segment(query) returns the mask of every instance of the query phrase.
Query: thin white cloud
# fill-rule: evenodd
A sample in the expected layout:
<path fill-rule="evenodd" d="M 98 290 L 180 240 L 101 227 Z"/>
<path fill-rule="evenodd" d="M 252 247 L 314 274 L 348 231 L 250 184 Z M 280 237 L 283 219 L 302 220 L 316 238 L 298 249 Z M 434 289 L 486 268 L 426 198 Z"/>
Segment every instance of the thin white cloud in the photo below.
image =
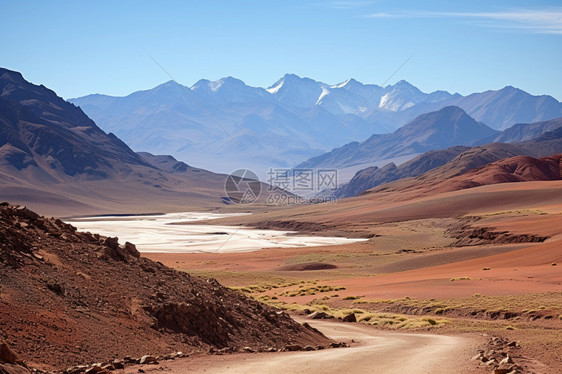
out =
<path fill-rule="evenodd" d="M 375 1 L 370 1 L 364 0 L 366 1 L 358 0 L 342 0 L 340 1 L 334 1 L 324 4 L 326 6 L 330 8 L 339 9 L 353 9 L 362 8 L 371 5 L 375 3 Z"/>
<path fill-rule="evenodd" d="M 548 34 L 562 34 L 562 7 L 555 7 L 544 9 L 520 9 L 492 12 L 443 12 L 421 11 L 411 11 L 391 13 L 385 12 L 372 13 L 365 16 L 369 18 L 385 19 L 396 18 L 442 18 L 457 19 L 477 21 L 477 24 L 482 26 L 508 29 L 516 29 L 530 32 Z"/>

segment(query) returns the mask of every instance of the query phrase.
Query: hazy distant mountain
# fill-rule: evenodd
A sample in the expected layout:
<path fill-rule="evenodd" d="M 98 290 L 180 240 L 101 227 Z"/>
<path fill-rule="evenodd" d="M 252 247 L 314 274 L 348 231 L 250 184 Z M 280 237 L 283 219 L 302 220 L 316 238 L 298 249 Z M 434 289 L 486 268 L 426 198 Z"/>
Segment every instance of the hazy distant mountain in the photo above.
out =
<path fill-rule="evenodd" d="M 534 139 L 513 143 L 514 144 L 527 150 L 529 152 L 525 153 L 536 157 L 543 157 L 549 155 L 557 154 L 562 152 L 562 127 L 559 127 L 554 130 L 547 132 L 538 137 Z"/>
<path fill-rule="evenodd" d="M 547 95 L 535 96 L 517 88 L 508 86 L 498 90 L 491 90 L 466 96 L 456 94 L 448 98 L 433 103 L 427 100 L 420 104 L 396 113 L 394 119 L 399 122 L 408 120 L 420 114 L 440 109 L 444 106 L 454 105 L 460 107 L 476 120 L 498 130 L 503 130 L 517 123 L 529 123 L 562 117 L 562 104 L 552 97 Z M 374 112 L 366 120 L 370 121 L 374 118 L 381 117 L 380 113 Z"/>
<path fill-rule="evenodd" d="M 496 142 L 504 142 L 509 143 L 533 139 L 538 137 L 547 132 L 555 130 L 562 127 L 562 118 L 553 119 L 553 120 L 531 123 L 522 123 L 516 124 L 500 133 L 500 134 L 492 140 Z"/>
<path fill-rule="evenodd" d="M 135 212 L 139 204 L 150 200 L 152 208 L 158 210 L 160 206 L 189 206 L 190 202 L 206 205 L 221 205 L 225 176 L 190 167 L 164 156 L 138 155 L 113 134 L 106 134 L 79 108 L 57 96 L 54 92 L 43 86 L 37 86 L 26 81 L 20 73 L 0 68 L 0 196 L 5 200 L 29 205 L 52 214 L 79 212 Z"/>
<path fill-rule="evenodd" d="M 462 108 L 474 118 L 479 121 L 483 122 L 496 129 L 503 130 L 517 123 L 528 123 L 562 117 L 562 104 L 552 97 L 547 95 L 535 96 L 529 94 L 522 90 L 509 86 L 497 91 L 488 91 L 452 99 L 450 104 L 457 105 Z"/>
<path fill-rule="evenodd" d="M 97 121 L 101 127 L 126 140 L 133 149 L 158 154 L 171 154 L 181 160 L 189 160 L 192 164 L 227 171 L 242 167 L 289 167 L 292 161 L 307 158 L 322 141 L 317 135 L 322 131 L 319 127 L 333 131 L 340 123 L 339 119 L 330 113 L 321 109 L 298 110 L 298 114 L 285 110 L 266 90 L 247 86 L 237 79 L 229 78 L 215 82 L 199 81 L 191 89 L 170 81 L 151 90 L 136 92 L 126 97 L 114 98 L 101 95 L 92 95 L 74 101 Z M 303 122 L 305 117 L 308 126 L 296 126 Z M 197 103 L 202 103 L 203 109 Z"/>
<path fill-rule="evenodd" d="M 562 104 L 550 96 L 533 96 L 512 87 L 464 96 L 443 91 L 425 93 L 404 80 L 385 87 L 361 83 L 353 79 L 332 85 L 287 73 L 267 89 L 249 86 L 240 80 L 230 77 L 215 81 L 201 80 L 189 88 L 173 82 L 168 82 L 149 90 L 136 92 L 124 97 L 114 97 L 96 94 L 69 100 L 81 107 L 105 131 L 112 132 L 136 150 L 160 154 L 170 154 L 181 160 L 188 160 L 193 165 L 227 172 L 239 167 L 247 167 L 266 170 L 272 167 L 291 167 L 314 155 L 353 141 L 362 141 L 372 135 L 392 132 L 420 115 L 453 105 L 461 108 L 478 121 L 498 130 L 516 123 L 550 119 L 562 116 Z"/>
<path fill-rule="evenodd" d="M 464 146 L 454 146 L 446 149 L 435 151 L 430 151 L 418 156 L 411 160 L 398 166 L 393 163 L 390 163 L 382 167 L 372 166 L 358 171 L 350 181 L 337 189 L 333 196 L 340 198 L 357 196 L 367 190 L 382 184 L 405 178 L 418 176 L 428 171 L 445 164 L 461 153 L 471 148 Z"/>
<path fill-rule="evenodd" d="M 451 106 L 437 111 L 421 115 L 412 121 L 390 134 L 374 135 L 362 143 L 354 142 L 348 144 L 317 157 L 312 158 L 297 166 L 297 168 L 344 168 L 356 165 L 367 165 L 376 161 L 408 155 L 414 156 L 427 151 L 442 149 L 457 145 L 470 145 L 477 144 L 479 140 L 490 136 L 498 132 L 485 125 L 474 120 L 461 109 L 457 107 Z"/>
<path fill-rule="evenodd" d="M 145 152 L 138 152 L 138 154 L 144 161 L 153 166 L 161 170 L 171 173 L 183 173 L 189 170 L 199 170 L 191 167 L 185 163 L 181 161 L 176 160 L 173 156 L 167 155 L 155 155 Z"/>
<path fill-rule="evenodd" d="M 519 155 L 527 155 L 537 157 L 542 157 L 562 152 L 562 125 L 553 131 L 542 134 L 537 138 L 511 144 L 499 143 L 492 143 L 471 148 L 458 146 L 436 151 L 427 152 L 397 167 L 393 162 L 382 167 L 373 166 L 358 171 L 350 181 L 339 188 L 334 195 L 339 198 L 356 196 L 369 189 L 391 182 L 406 178 L 410 178 L 419 176 L 433 169 L 437 170 L 420 179 L 420 183 L 429 180 L 443 180 L 498 160 Z M 518 130 L 526 127 L 537 131 L 551 128 L 544 122 L 533 124 L 521 124 L 513 126 Z M 513 131 L 509 129 L 500 134 L 508 133 L 529 134 L 525 131 Z M 547 121 L 552 125 L 558 123 L 562 123 L 562 119 Z"/>

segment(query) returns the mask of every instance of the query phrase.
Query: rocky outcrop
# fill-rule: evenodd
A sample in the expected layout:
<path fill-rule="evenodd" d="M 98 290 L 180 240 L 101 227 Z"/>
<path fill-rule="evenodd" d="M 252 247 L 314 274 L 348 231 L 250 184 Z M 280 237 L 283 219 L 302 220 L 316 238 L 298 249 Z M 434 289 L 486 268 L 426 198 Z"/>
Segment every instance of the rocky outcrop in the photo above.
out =
<path fill-rule="evenodd" d="M 15 352 L 13 352 L 11 348 L 5 343 L 0 343 L 0 362 L 10 364 L 16 364 L 20 362 Z"/>
<path fill-rule="evenodd" d="M 497 337 L 491 337 L 484 348 L 479 349 L 477 354 L 472 359 L 478 362 L 480 366 L 485 368 L 494 374 L 517 374 L 527 372 L 525 368 L 515 362 L 512 358 L 514 354 L 518 354 L 517 350 L 520 348 L 519 344 L 515 341 L 511 341 L 505 338 Z"/>
<path fill-rule="evenodd" d="M 241 293 L 221 286 L 216 280 L 194 277 L 184 272 L 179 272 L 142 257 L 131 242 L 120 245 L 118 238 L 108 238 L 95 234 L 80 232 L 59 219 L 41 217 L 26 208 L 0 203 L 0 335 L 10 342 L 14 350 L 21 353 L 23 360 L 42 362 L 55 368 L 64 368 L 89 362 L 107 362 L 108 358 L 129 356 L 141 358 L 148 354 L 161 357 L 172 350 L 190 353 L 226 348 L 235 351 L 248 347 L 257 352 L 271 349 L 281 350 L 288 344 L 312 345 L 327 345 L 330 341 L 316 330 L 293 321 L 286 313 L 248 298 Z"/>
<path fill-rule="evenodd" d="M 30 372 L 27 367 L 23 361 L 19 359 L 18 355 L 12 350 L 8 344 L 4 343 L 0 343 L 0 374 L 29 374 Z"/>

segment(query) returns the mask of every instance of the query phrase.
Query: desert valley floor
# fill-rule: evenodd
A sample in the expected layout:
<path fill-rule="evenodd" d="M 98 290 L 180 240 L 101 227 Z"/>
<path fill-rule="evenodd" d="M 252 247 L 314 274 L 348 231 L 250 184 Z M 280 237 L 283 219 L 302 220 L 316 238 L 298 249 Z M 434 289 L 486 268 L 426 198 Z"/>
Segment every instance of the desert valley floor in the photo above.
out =
<path fill-rule="evenodd" d="M 247 207 L 225 207 L 220 214 L 205 212 L 196 215 L 172 214 L 162 219 L 172 227 L 175 236 L 185 227 L 186 235 L 174 251 L 174 241 L 168 242 L 155 252 L 159 238 L 137 236 L 149 245 L 139 245 L 142 256 L 191 275 L 215 278 L 222 284 L 253 299 L 287 311 L 299 321 L 309 323 L 334 341 L 346 343 L 349 347 L 331 351 L 267 353 L 238 353 L 215 356 L 195 352 L 192 356 L 152 365 L 126 366 L 125 372 L 205 372 L 214 373 L 275 372 L 287 367 L 292 372 L 371 372 L 375 367 L 385 372 L 445 373 L 455 369 L 464 372 L 487 372 L 508 356 L 514 372 L 557 372 L 562 348 L 562 181 L 496 184 L 442 193 L 401 195 L 369 194 L 332 204 L 274 208 L 261 206 Z M 84 231 L 99 230 L 110 237 L 114 230 L 124 229 L 124 241 L 148 228 L 145 222 L 159 216 L 136 217 L 66 218 Z M 356 324 L 338 321 L 352 314 Z M 237 240 L 250 247 L 241 253 Z M 144 224 L 126 226 L 128 219 Z M 279 246 L 286 238 L 293 238 L 289 245 Z M 219 235 L 208 242 L 208 234 Z M 220 247 L 232 239 L 232 246 Z M 259 238 L 254 248 L 250 241 Z M 403 360 L 400 366 L 395 365 L 397 359 Z"/>

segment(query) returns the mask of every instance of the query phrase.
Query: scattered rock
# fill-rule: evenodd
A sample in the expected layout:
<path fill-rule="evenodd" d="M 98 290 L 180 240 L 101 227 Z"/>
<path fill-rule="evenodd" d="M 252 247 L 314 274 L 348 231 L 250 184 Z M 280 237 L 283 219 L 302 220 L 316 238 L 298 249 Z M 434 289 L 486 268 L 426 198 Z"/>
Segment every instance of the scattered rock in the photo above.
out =
<path fill-rule="evenodd" d="M 515 363 L 510 352 L 519 345 L 515 342 L 510 342 L 508 339 L 499 337 L 491 337 L 487 343 L 488 347 L 493 347 L 493 349 L 483 350 L 478 350 L 478 354 L 473 357 L 473 360 L 480 360 L 487 366 L 491 368 L 493 374 L 516 374 L 521 373 L 522 368 Z"/>
<path fill-rule="evenodd" d="M 301 346 L 297 344 L 291 344 L 293 345 L 288 345 L 285 347 L 285 351 L 303 351 L 304 348 Z"/>
<path fill-rule="evenodd" d="M 493 374 L 507 374 L 511 371 L 508 369 L 501 368 L 497 368 L 492 371 Z"/>
<path fill-rule="evenodd" d="M 118 370 L 119 369 L 123 369 L 124 367 L 123 361 L 119 360 L 115 359 L 117 360 L 113 360 L 112 363 L 113 367 Z"/>
<path fill-rule="evenodd" d="M 334 317 L 327 314 L 328 313 L 322 312 L 315 312 L 311 314 L 308 317 L 312 319 L 333 319 Z"/>
<path fill-rule="evenodd" d="M 47 284 L 47 288 L 52 291 L 56 294 L 60 296 L 64 296 L 65 294 L 65 287 L 58 283 L 49 283 L 51 284 Z"/>
<path fill-rule="evenodd" d="M 334 342 L 329 344 L 330 348 L 336 348 L 347 347 L 347 344 L 344 342 L 340 342 L 338 343 Z"/>
<path fill-rule="evenodd" d="M 357 321 L 356 317 L 354 313 L 353 313 L 346 315 L 342 320 L 342 322 L 357 322 Z"/>
<path fill-rule="evenodd" d="M 142 364 L 158 364 L 158 363 L 157 359 L 153 356 L 147 355 L 143 356 L 137 361 L 137 363 Z"/>
<path fill-rule="evenodd" d="M 94 364 L 84 371 L 85 374 L 90 374 L 106 372 L 108 371 L 103 369 L 102 368 L 100 364 Z"/>
<path fill-rule="evenodd" d="M 508 354 L 504 359 L 500 361 L 500 364 L 510 364 L 514 363 L 514 362 L 510 356 Z"/>

